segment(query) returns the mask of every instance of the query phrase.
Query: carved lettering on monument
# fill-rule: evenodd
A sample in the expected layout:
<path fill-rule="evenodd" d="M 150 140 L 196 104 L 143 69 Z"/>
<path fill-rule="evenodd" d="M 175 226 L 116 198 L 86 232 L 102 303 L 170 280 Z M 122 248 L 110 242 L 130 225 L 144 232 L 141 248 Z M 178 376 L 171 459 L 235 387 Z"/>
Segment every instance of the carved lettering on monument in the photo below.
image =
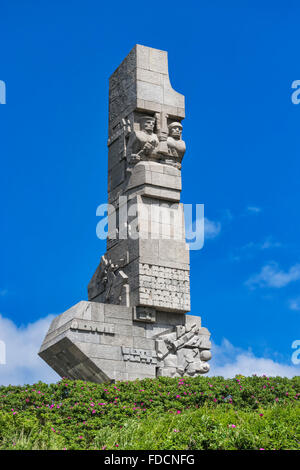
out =
<path fill-rule="evenodd" d="M 115 334 L 115 329 L 114 331 L 115 326 L 114 324 L 110 324 L 95 322 L 87 320 L 74 319 L 71 324 L 70 329 L 73 330 L 85 331 L 92 332 L 100 333 Z"/>
<path fill-rule="evenodd" d="M 187 311 L 190 311 L 189 279 L 189 275 L 188 271 L 173 268 L 169 268 L 161 266 L 151 265 L 141 263 L 139 268 L 140 278 L 140 284 L 139 291 L 141 303 L 149 306 L 154 305 L 159 308 L 169 308 L 173 310 L 183 309 Z"/>
<path fill-rule="evenodd" d="M 140 362 L 150 364 L 157 364 L 157 356 L 156 351 L 139 349 L 128 348 L 126 347 L 122 347 L 122 352 L 124 361 L 136 362 Z"/>

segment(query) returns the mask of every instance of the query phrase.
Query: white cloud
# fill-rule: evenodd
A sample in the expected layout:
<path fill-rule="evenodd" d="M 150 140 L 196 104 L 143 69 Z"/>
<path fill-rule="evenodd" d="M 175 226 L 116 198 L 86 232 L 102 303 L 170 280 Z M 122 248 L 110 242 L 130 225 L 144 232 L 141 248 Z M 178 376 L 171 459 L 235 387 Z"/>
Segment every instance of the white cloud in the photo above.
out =
<path fill-rule="evenodd" d="M 207 218 L 205 218 L 204 221 L 204 231 L 205 239 L 211 239 L 215 238 L 220 234 L 221 230 L 221 223 L 210 220 Z"/>
<path fill-rule="evenodd" d="M 221 223 L 210 220 L 204 216 L 204 206 L 199 208 L 197 212 L 197 218 L 192 223 L 190 218 L 191 212 L 188 210 L 186 211 L 185 216 L 185 228 L 186 240 L 189 245 L 190 250 L 198 250 L 202 249 L 204 244 L 205 240 L 214 239 L 220 234 L 221 230 Z"/>
<path fill-rule="evenodd" d="M 257 245 L 257 248 L 261 250 L 276 248 L 282 247 L 282 243 L 273 241 L 271 237 L 269 237 L 263 242 Z"/>
<path fill-rule="evenodd" d="M 257 255 L 258 252 L 272 249 L 277 248 L 283 247 L 282 243 L 274 241 L 271 236 L 259 242 L 250 242 L 240 247 L 235 248 L 234 254 L 230 254 L 230 261 L 240 261 L 250 259 Z"/>
<path fill-rule="evenodd" d="M 234 218 L 234 216 L 230 210 L 231 209 L 225 209 L 223 212 L 222 217 L 221 217 L 223 221 L 227 223 L 232 221 Z"/>
<path fill-rule="evenodd" d="M 280 270 L 277 263 L 273 262 L 268 264 L 261 269 L 261 272 L 251 277 L 246 281 L 246 285 L 251 288 L 260 287 L 270 287 L 279 288 L 283 287 L 287 285 L 291 282 L 296 281 L 300 279 L 300 264 L 296 264 L 287 271 Z"/>
<path fill-rule="evenodd" d="M 296 297 L 298 298 L 290 299 L 289 304 L 289 308 L 292 310 L 300 311 L 300 297 Z"/>
<path fill-rule="evenodd" d="M 59 376 L 38 356 L 38 352 L 52 320 L 55 316 L 51 315 L 47 316 L 25 326 L 17 327 L 12 320 L 0 316 L 0 341 L 4 342 L 6 351 L 6 364 L 0 364 L 0 385 L 20 385 L 28 383 L 34 383 L 40 380 L 49 383 L 59 381 Z"/>
<path fill-rule="evenodd" d="M 256 214 L 261 212 L 262 210 L 261 208 L 254 206 L 248 206 L 246 209 L 247 212 L 249 213 Z"/>
<path fill-rule="evenodd" d="M 292 365 L 277 362 L 271 359 L 255 356 L 251 350 L 252 349 L 246 350 L 233 346 L 227 339 L 224 338 L 220 346 L 213 344 L 212 349 L 212 359 L 210 362 L 210 368 L 209 376 L 222 376 L 225 378 L 230 378 L 240 374 L 246 376 L 250 376 L 254 374 L 258 375 L 290 377 L 298 376 L 300 371 L 300 367 Z M 291 357 L 293 352 L 291 348 Z"/>
<path fill-rule="evenodd" d="M 242 251 L 255 250 L 264 250 L 281 247 L 283 245 L 279 242 L 272 241 L 272 237 L 267 237 L 264 241 L 258 242 L 250 242 L 243 246 L 241 248 Z"/>

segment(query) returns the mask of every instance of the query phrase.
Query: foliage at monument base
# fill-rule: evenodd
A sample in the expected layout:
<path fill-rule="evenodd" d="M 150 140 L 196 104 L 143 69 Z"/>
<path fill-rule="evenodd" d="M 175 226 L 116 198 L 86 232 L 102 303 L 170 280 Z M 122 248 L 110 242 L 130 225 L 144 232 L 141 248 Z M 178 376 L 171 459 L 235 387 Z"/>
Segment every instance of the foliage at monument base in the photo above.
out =
<path fill-rule="evenodd" d="M 291 379 L 276 377 L 248 377 L 236 376 L 233 380 L 220 377 L 172 378 L 147 379 L 133 382 L 119 382 L 115 384 L 96 384 L 87 382 L 63 380 L 56 384 L 48 385 L 40 382 L 33 385 L 0 387 L 0 449 L 108 449 L 184 450 L 207 449 L 260 449 L 265 450 L 300 449 L 299 409 L 300 377 Z"/>

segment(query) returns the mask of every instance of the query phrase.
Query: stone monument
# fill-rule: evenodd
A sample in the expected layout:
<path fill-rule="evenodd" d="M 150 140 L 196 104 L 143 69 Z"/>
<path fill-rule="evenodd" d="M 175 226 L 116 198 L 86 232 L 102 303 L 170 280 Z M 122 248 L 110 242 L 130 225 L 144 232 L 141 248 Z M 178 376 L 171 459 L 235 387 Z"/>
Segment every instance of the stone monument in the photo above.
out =
<path fill-rule="evenodd" d="M 169 81 L 167 52 L 140 45 L 136 45 L 110 78 L 109 87 L 108 189 L 108 223 L 107 248 L 88 286 L 88 301 L 82 301 L 54 319 L 38 354 L 60 375 L 72 379 L 80 379 L 96 382 L 153 378 L 160 376 L 178 377 L 187 375 L 192 376 L 208 372 L 209 366 L 207 362 L 211 357 L 210 332 L 202 326 L 200 317 L 187 314 L 190 310 L 189 261 L 189 247 L 185 240 L 183 206 L 180 202 L 181 182 L 181 166 L 186 147 L 182 137 L 182 121 L 185 116 L 184 96 L 173 90 Z"/>

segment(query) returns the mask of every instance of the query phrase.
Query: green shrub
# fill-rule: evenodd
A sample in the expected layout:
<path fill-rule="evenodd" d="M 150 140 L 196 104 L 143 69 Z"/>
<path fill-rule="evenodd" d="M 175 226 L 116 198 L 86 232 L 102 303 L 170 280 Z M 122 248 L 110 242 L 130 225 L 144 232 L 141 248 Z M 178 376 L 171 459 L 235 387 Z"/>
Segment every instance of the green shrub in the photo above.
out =
<path fill-rule="evenodd" d="M 80 381 L 63 380 L 55 384 L 48 385 L 41 382 L 33 385 L 0 387 L 0 449 L 99 449 L 103 448 L 116 449 L 257 449 L 299 449 L 299 412 L 300 378 L 262 377 L 238 377 L 232 379 L 200 377 L 179 379 L 165 378 L 139 380 L 132 382 L 119 382 L 115 384 L 97 384 Z"/>

